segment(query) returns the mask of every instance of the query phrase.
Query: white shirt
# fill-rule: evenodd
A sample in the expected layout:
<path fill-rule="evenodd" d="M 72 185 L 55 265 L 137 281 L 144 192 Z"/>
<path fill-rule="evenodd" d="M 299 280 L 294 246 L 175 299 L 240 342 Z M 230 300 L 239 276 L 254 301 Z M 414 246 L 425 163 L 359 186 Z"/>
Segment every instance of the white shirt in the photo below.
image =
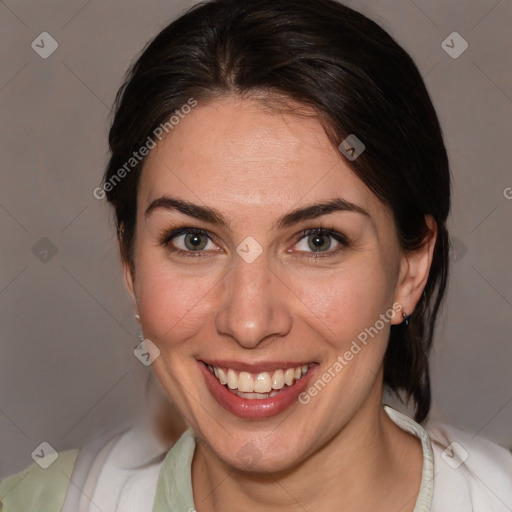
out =
<path fill-rule="evenodd" d="M 164 502 L 175 512 L 184 512 L 193 507 L 190 465 L 195 447 L 195 436 L 191 429 L 187 430 L 172 449 L 155 437 L 148 423 L 141 423 L 135 427 L 105 436 L 82 449 L 75 465 L 71 479 L 76 485 L 70 485 L 62 512 L 161 512 L 153 507 L 159 487 L 159 503 Z M 424 428 L 407 416 L 386 405 L 384 409 L 396 425 L 419 438 L 422 444 L 423 462 L 421 485 L 414 512 L 512 512 L 512 454 L 496 444 L 441 423 L 427 423 Z"/>

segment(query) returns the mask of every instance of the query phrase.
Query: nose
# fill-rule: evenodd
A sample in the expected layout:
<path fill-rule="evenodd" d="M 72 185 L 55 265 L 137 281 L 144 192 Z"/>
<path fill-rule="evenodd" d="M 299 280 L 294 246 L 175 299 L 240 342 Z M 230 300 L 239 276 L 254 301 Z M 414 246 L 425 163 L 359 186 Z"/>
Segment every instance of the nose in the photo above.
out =
<path fill-rule="evenodd" d="M 219 334 L 227 335 L 234 339 L 238 344 L 247 349 L 252 349 L 257 347 L 265 341 L 269 341 L 275 337 L 282 337 L 287 335 L 291 329 L 292 323 L 292 317 L 289 310 L 286 306 L 287 291 L 285 286 L 268 265 L 266 260 L 262 254 L 256 261 L 249 263 L 237 256 L 234 266 L 224 279 L 221 302 L 216 314 L 216 329 Z"/>

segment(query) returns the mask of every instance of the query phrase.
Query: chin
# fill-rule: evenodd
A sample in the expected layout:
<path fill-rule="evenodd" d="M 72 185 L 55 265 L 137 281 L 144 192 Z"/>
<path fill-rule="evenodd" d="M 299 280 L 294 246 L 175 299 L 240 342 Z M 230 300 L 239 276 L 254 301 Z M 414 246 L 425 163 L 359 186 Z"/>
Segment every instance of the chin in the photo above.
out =
<path fill-rule="evenodd" d="M 292 439 L 290 435 L 283 434 L 269 444 L 266 435 L 262 435 L 259 441 L 252 436 L 246 436 L 240 435 L 233 438 L 227 436 L 225 444 L 220 445 L 216 442 L 209 443 L 207 437 L 205 440 L 217 457 L 227 465 L 241 472 L 260 473 L 273 473 L 282 472 L 298 465 L 305 456 L 300 450 L 305 447 L 303 439 Z"/>

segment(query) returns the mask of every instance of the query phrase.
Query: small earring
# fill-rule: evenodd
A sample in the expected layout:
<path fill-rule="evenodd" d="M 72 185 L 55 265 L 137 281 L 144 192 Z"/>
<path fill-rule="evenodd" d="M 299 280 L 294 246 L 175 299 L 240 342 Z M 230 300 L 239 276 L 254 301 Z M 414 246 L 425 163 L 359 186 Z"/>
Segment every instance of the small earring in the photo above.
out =
<path fill-rule="evenodd" d="M 406 326 L 410 325 L 409 324 L 409 320 L 411 315 L 406 314 L 408 313 L 403 312 L 402 315 L 403 316 L 403 320 Z"/>
<path fill-rule="evenodd" d="M 139 320 L 140 322 L 140 315 L 136 313 L 135 312 L 134 316 L 138 322 Z"/>
<path fill-rule="evenodd" d="M 139 338 L 140 342 L 142 342 L 146 339 L 145 338 L 142 331 L 142 326 L 139 326 Z"/>

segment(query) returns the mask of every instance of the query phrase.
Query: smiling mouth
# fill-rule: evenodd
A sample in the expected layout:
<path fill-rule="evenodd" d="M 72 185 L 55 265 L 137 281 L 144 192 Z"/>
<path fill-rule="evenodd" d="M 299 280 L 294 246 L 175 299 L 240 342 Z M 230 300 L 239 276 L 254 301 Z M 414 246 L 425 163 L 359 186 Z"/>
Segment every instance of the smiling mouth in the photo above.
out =
<path fill-rule="evenodd" d="M 205 363 L 209 371 L 215 376 L 219 383 L 236 395 L 242 398 L 249 399 L 266 399 L 277 395 L 284 389 L 291 387 L 308 373 L 311 365 L 303 365 L 294 367 L 279 369 L 269 372 L 251 373 L 244 371 L 239 371 L 229 368 L 223 368 Z"/>

